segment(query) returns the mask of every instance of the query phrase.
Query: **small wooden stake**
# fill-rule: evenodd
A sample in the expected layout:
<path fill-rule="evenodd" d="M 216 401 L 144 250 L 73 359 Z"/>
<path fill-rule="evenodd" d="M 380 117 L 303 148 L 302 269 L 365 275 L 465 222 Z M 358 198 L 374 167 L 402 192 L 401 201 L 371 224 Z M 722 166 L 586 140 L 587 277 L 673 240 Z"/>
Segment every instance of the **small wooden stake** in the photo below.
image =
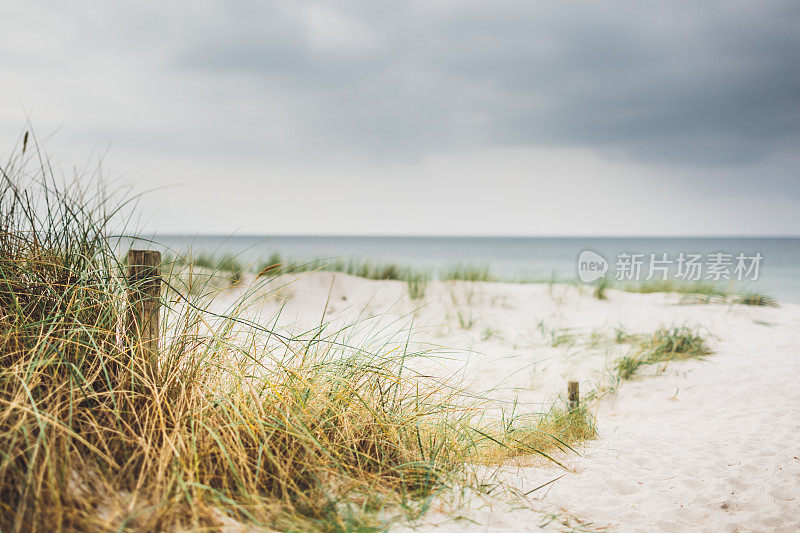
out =
<path fill-rule="evenodd" d="M 572 411 L 578 408 L 580 403 L 579 388 L 579 382 L 575 381 L 569 381 L 568 384 L 568 395 L 569 411 Z"/>
<path fill-rule="evenodd" d="M 145 250 L 129 250 L 127 257 L 127 271 L 129 311 L 126 320 L 126 335 L 134 341 L 134 348 L 146 363 L 146 371 L 150 373 L 150 378 L 155 379 L 157 375 L 157 362 L 159 350 L 159 321 L 161 282 L 160 264 L 161 260 L 161 253 L 157 251 Z"/>

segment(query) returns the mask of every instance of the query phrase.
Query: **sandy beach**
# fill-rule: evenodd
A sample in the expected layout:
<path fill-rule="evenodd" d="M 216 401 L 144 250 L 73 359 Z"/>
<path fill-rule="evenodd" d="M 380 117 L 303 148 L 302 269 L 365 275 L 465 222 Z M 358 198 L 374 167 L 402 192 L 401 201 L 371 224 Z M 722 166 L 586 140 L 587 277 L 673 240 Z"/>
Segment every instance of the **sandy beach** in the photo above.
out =
<path fill-rule="evenodd" d="M 685 531 L 796 531 L 800 526 L 800 391 L 795 384 L 800 371 L 796 351 L 800 343 L 800 307 L 786 303 L 777 308 L 722 304 L 688 304 L 677 294 L 634 294 L 609 289 L 606 301 L 595 298 L 589 286 L 463 282 L 430 282 L 423 298 L 411 300 L 404 282 L 368 280 L 342 274 L 320 272 L 283 276 L 254 285 L 252 277 L 214 302 L 221 312 L 247 290 L 262 296 L 259 305 L 248 309 L 254 318 L 275 320 L 279 327 L 293 333 L 326 321 L 333 330 L 339 325 L 360 324 L 349 338 L 352 343 L 381 331 L 387 337 L 398 336 L 414 350 L 428 353 L 411 364 L 445 378 L 458 378 L 472 390 L 534 409 L 561 401 L 568 379 L 580 380 L 581 391 L 602 390 L 601 397 L 590 404 L 597 421 L 598 438 L 578 445 L 575 452 L 558 456 L 567 469 L 540 459 L 514 461 L 490 471 L 489 475 L 528 495 L 524 498 L 474 496 L 457 504 L 442 500 L 418 521 L 395 528 L 425 531 L 536 531 L 540 530 Z M 614 383 L 612 361 L 630 348 L 612 341 L 618 332 L 641 333 L 678 325 L 697 327 L 704 332 L 714 353 L 705 359 L 647 366 L 632 380 Z"/>
<path fill-rule="evenodd" d="M 0 115 L 0 532 L 450 533 L 509 532 L 800 532 L 800 4 L 796 2 L 606 2 L 302 1 L 34 2 L 0 3 L 0 96 L 6 105 Z"/>

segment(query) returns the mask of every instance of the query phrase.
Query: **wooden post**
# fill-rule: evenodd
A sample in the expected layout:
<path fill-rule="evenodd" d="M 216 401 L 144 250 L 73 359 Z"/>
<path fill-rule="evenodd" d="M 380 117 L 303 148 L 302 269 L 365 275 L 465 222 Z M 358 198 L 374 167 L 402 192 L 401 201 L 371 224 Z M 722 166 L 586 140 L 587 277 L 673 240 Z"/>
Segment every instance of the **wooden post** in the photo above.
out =
<path fill-rule="evenodd" d="M 133 340 L 134 352 L 141 356 L 141 361 L 146 362 L 144 371 L 150 373 L 151 379 L 157 379 L 157 363 L 159 351 L 159 321 L 161 282 L 160 264 L 161 260 L 161 253 L 157 251 L 145 250 L 129 250 L 127 257 L 128 301 L 129 305 L 126 321 L 126 335 Z"/>
<path fill-rule="evenodd" d="M 579 382 L 575 381 L 568 381 L 568 396 L 569 410 L 570 412 L 578 408 L 580 403 L 579 390 Z"/>

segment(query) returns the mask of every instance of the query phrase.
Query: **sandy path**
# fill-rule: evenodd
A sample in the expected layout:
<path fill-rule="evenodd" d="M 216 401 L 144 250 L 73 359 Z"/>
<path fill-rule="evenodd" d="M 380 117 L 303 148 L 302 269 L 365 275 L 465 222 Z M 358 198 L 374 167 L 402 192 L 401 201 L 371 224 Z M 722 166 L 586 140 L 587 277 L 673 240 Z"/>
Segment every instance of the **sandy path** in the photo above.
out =
<path fill-rule="evenodd" d="M 752 352 L 747 345 L 725 342 L 721 356 L 702 364 L 688 363 L 659 379 L 625 385 L 613 403 L 607 402 L 598 414 L 602 441 L 587 448 L 584 458 L 575 462 L 576 474 L 555 484 L 543 501 L 562 505 L 596 523 L 621 524 L 620 530 L 657 528 L 666 531 L 684 531 L 690 528 L 721 531 L 754 530 L 800 531 L 800 388 L 795 380 L 800 376 L 800 364 L 792 352 L 799 344 L 782 343 L 782 350 Z"/>
<path fill-rule="evenodd" d="M 438 519 L 432 530 L 473 531 L 541 531 L 542 517 L 551 512 L 561 515 L 549 525 L 554 530 L 572 530 L 560 521 L 571 516 L 570 524 L 578 530 L 605 527 L 615 531 L 800 531 L 800 323 L 796 308 L 784 308 L 784 323 L 771 326 L 729 327 L 716 347 L 717 354 L 702 362 L 672 363 L 662 375 L 625 383 L 616 395 L 601 402 L 598 411 L 600 438 L 581 449 L 582 456 L 569 461 L 574 472 L 538 492 L 533 505 L 540 512 L 502 510 L 496 506 L 475 507 L 469 517 L 479 523 Z M 564 473 L 555 467 L 535 467 L 516 470 L 521 489 L 533 488 Z"/>

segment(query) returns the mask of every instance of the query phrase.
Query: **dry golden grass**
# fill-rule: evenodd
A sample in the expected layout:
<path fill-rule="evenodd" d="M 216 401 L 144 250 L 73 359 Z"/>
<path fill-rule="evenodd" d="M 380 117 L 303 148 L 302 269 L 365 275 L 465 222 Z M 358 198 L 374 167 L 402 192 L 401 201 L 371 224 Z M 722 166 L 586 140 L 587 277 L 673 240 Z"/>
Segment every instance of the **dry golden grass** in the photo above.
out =
<path fill-rule="evenodd" d="M 406 352 L 350 346 L 339 332 L 327 333 L 324 326 L 298 337 L 287 337 L 250 322 L 235 312 L 223 317 L 209 312 L 196 291 L 172 286 L 162 334 L 163 343 L 155 376 L 142 356 L 135 335 L 123 335 L 127 282 L 107 227 L 117 209 L 78 190 L 57 189 L 46 164 L 29 173 L 14 159 L 1 170 L 0 209 L 0 531 L 86 530 L 177 530 L 214 528 L 230 522 L 284 530 L 337 531 L 384 527 L 381 510 L 389 509 L 413 515 L 425 500 L 454 483 L 469 462 L 480 461 L 488 443 L 502 454 L 536 453 L 591 434 L 551 417 L 523 431 L 475 429 L 480 402 L 439 381 L 409 371 Z M 554 434 L 548 439 L 532 438 L 533 432 Z"/>
<path fill-rule="evenodd" d="M 596 437 L 596 429 L 593 416 L 585 406 L 570 410 L 554 405 L 546 414 L 527 417 L 508 425 L 501 431 L 487 432 L 485 440 L 478 445 L 477 450 L 472 459 L 482 464 L 497 465 L 522 457 L 537 456 L 552 461 L 559 462 L 554 453 L 573 451 L 572 445 Z"/>

